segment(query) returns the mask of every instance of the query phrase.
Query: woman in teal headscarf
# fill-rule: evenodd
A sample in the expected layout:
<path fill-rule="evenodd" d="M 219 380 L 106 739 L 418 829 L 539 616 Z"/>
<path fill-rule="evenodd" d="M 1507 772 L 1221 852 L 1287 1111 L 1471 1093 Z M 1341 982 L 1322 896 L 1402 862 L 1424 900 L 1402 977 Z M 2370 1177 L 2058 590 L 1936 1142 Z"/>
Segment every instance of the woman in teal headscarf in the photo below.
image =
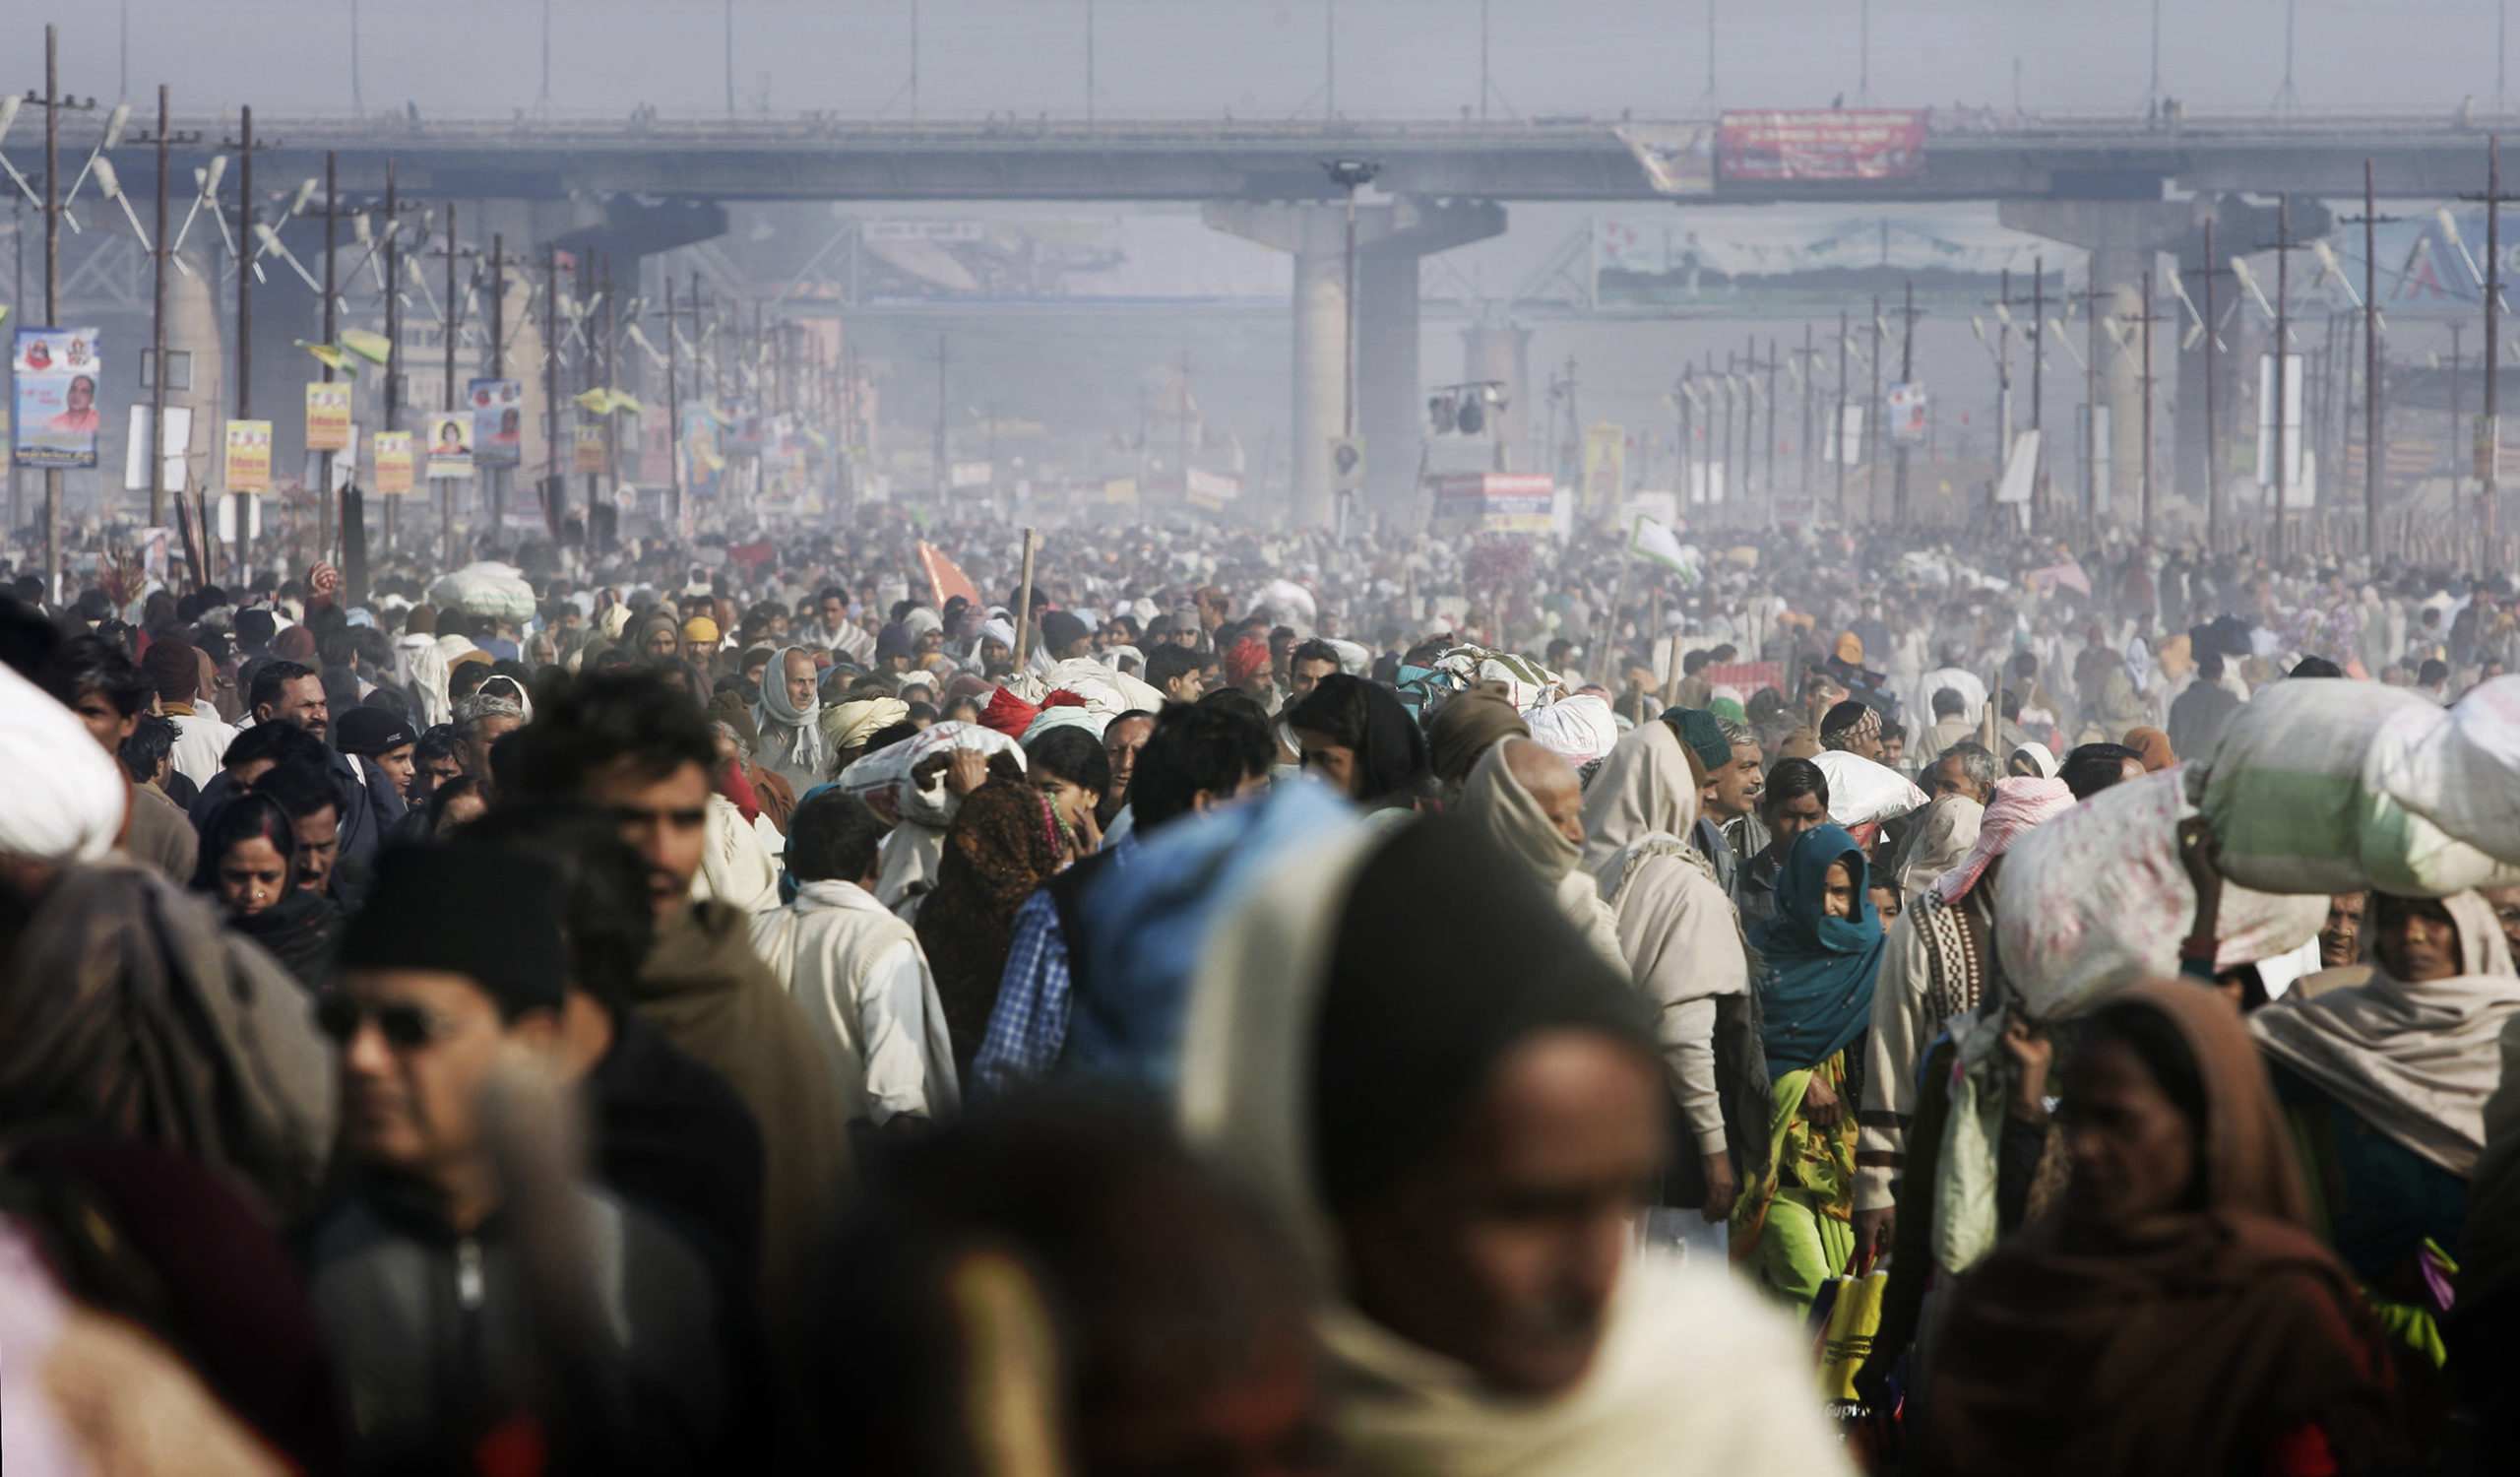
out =
<path fill-rule="evenodd" d="M 1731 1233 L 1732 1258 L 1778 1298 L 1806 1313 L 1825 1280 L 1846 1270 L 1854 1254 L 1852 1212 L 1859 1082 L 1854 1076 L 1884 945 L 1884 932 L 1867 894 L 1867 864 L 1861 849 L 1842 827 L 1826 824 L 1798 835 L 1780 873 L 1776 915 L 1749 931 L 1757 955 L 1764 1043 L 1772 1085 L 1770 1171 L 1736 1202 Z"/>

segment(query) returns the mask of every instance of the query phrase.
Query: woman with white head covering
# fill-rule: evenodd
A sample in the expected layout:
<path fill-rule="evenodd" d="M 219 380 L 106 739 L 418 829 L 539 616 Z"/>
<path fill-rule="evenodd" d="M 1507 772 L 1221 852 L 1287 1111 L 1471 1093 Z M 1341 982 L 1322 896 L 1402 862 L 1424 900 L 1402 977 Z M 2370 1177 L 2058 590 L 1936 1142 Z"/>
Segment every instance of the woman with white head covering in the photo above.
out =
<path fill-rule="evenodd" d="M 1180 1076 L 1185 1129 L 1244 1172 L 1314 1271 L 1320 1291 L 1313 1318 L 1341 1393 L 1342 1470 L 1369 1477 L 1595 1477 L 1599 1474 L 1846 1470 L 1835 1437 L 1810 1396 L 1807 1358 L 1793 1330 L 1720 1268 L 1694 1269 L 1631 1249 L 1634 1185 L 1651 1178 L 1667 1121 L 1654 1039 L 1635 998 L 1540 891 L 1459 816 L 1438 815 L 1391 832 L 1351 826 L 1297 867 L 1281 868 L 1212 933 L 1194 979 Z M 1591 1150 L 1584 1165 L 1534 1141 L 1512 1154 L 1513 1125 L 1543 1119 Z M 1548 1230 L 1537 1233 L 1508 1210 L 1527 1180 L 1550 1184 Z M 1480 919 L 1480 929 L 1421 929 L 1415 921 L 1457 909 Z"/>

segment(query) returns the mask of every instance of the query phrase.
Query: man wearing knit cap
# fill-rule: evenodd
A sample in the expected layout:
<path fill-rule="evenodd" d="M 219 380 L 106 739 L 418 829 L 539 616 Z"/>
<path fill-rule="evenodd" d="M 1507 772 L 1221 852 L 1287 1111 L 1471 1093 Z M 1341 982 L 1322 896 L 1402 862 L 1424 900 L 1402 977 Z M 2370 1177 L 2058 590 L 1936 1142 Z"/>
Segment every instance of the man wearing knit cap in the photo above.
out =
<path fill-rule="evenodd" d="M 237 732 L 198 700 L 202 665 L 196 648 L 179 637 L 163 636 L 153 639 L 140 664 L 157 690 L 160 713 L 175 722 L 177 737 L 170 758 L 173 769 L 199 788 L 221 770 L 221 757 Z"/>
<path fill-rule="evenodd" d="M 572 1443 L 564 1464 L 612 1465 L 635 1453 L 669 1469 L 698 1463 L 715 1444 L 726 1378 L 716 1333 L 720 1313 L 704 1263 L 662 1223 L 585 1182 L 558 1150 L 555 1045 L 568 969 L 559 876 L 543 863 L 501 848 L 469 845 L 394 851 L 383 860 L 373 896 L 343 936 L 340 989 L 319 1004 L 319 1022 L 340 1048 L 345 1141 L 360 1172 L 346 1199 L 321 1220 L 309 1244 L 307 1291 L 341 1368 L 351 1470 L 472 1468 L 485 1439 L 520 1425 Z M 551 1321 L 553 1310 L 603 1310 L 584 1327 Z"/>
<path fill-rule="evenodd" d="M 1723 825 L 1748 812 L 1747 800 L 1757 796 L 1758 752 L 1754 742 L 1744 758 L 1712 711 L 1672 707 L 1662 716 L 1703 765 L 1707 778 L 1701 797 L 1698 818 L 1688 839 L 1712 865 L 1727 895 L 1733 893 L 1739 860 L 1723 832 Z"/>
<path fill-rule="evenodd" d="M 380 821 L 388 827 L 399 822 L 409 810 L 406 795 L 414 767 L 414 752 L 418 736 L 405 719 L 380 708 L 361 706 L 346 709 L 334 722 L 334 735 L 339 752 L 351 758 L 359 769 Z"/>
<path fill-rule="evenodd" d="M 682 657 L 706 671 L 718 653 L 721 643 L 721 631 L 717 621 L 707 615 L 696 614 L 683 622 L 681 629 Z"/>

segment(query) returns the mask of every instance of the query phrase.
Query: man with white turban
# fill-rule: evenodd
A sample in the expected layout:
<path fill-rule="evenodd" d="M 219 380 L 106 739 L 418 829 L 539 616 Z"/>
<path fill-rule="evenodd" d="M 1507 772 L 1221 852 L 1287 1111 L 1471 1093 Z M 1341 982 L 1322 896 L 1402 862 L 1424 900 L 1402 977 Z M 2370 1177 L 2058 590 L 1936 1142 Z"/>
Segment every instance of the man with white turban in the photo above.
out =
<path fill-rule="evenodd" d="M 760 700 L 751 711 L 761 738 L 756 759 L 788 781 L 799 795 L 829 779 L 834 749 L 821 725 L 822 707 L 817 684 L 819 674 L 811 656 L 801 645 L 783 648 L 762 675 Z"/>

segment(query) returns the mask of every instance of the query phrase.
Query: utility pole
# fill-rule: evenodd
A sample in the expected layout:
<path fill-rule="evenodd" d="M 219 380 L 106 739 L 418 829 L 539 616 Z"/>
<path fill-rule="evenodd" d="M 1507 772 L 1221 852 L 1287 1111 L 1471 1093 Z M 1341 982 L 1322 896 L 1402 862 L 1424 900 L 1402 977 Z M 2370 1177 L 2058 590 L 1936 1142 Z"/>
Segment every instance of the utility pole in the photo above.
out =
<path fill-rule="evenodd" d="M 950 494 L 951 478 L 948 457 L 947 418 L 947 381 L 949 349 L 946 335 L 940 331 L 938 357 L 938 398 L 932 458 L 934 468 L 935 491 L 941 505 Z"/>
<path fill-rule="evenodd" d="M 2033 322 L 2031 330 L 2032 369 L 2032 398 L 2030 427 L 2035 433 L 2043 430 L 2045 339 L 2044 257 L 2034 256 Z M 2045 437 L 2042 433 L 2032 481 L 2032 522 L 2035 529 L 2045 508 L 2047 488 Z"/>
<path fill-rule="evenodd" d="M 1905 282 L 1902 312 L 1903 330 L 1901 383 L 1910 387 L 1913 395 L 1913 342 L 1915 321 L 1923 314 L 1914 306 L 1913 278 Z M 1903 527 L 1908 523 L 1908 494 L 1911 446 L 1904 441 L 1899 445 L 1894 488 L 1894 521 Z"/>
<path fill-rule="evenodd" d="M 546 464 L 542 489 L 546 527 L 556 545 L 560 540 L 564 518 L 565 484 L 560 469 L 559 443 L 562 431 L 559 390 L 559 375 L 561 345 L 558 332 L 559 255 L 556 243 L 547 243 L 543 372 L 546 413 Z"/>
<path fill-rule="evenodd" d="M 598 254 L 591 249 L 581 255 L 579 261 L 579 299 L 581 305 L 578 316 L 582 346 L 581 368 L 581 391 L 597 390 L 599 369 L 593 308 L 604 286 L 597 280 Z M 598 533 L 597 526 L 602 475 L 600 471 L 591 470 L 586 473 L 586 495 L 585 547 L 591 560 L 597 551 Z"/>
<path fill-rule="evenodd" d="M 1766 434 L 1764 452 L 1768 506 L 1771 523 L 1774 519 L 1777 492 L 1776 462 L 1778 440 L 1776 423 L 1778 383 L 1780 360 L 1777 341 L 1772 337 L 1770 341 L 1767 373 Z"/>
<path fill-rule="evenodd" d="M 2488 135 L 2488 187 L 2484 198 L 2487 214 L 2487 276 L 2485 285 L 2484 362 L 2482 421 L 2477 440 L 2476 457 L 2481 484 L 2478 495 L 2479 570 L 2493 566 L 2495 555 L 2500 441 L 2497 410 L 2499 328 L 2499 205 L 2504 198 L 2499 189 L 2498 135 Z"/>
<path fill-rule="evenodd" d="M 15 261 L 12 303 L 23 303 L 27 300 L 25 285 L 25 239 L 23 225 L 23 199 L 12 201 L 12 237 Z M 13 537 L 24 516 L 22 470 L 12 449 L 8 466 L 9 489 L 8 527 Z M 209 575 L 205 568 L 196 568 L 195 573 L 196 583 L 208 583 Z"/>
<path fill-rule="evenodd" d="M 84 103 L 59 96 L 57 81 L 57 30 L 48 23 L 45 29 L 45 92 L 40 103 L 45 114 L 45 191 L 42 206 L 45 229 L 44 282 L 46 326 L 60 325 L 60 225 L 63 214 L 58 192 L 60 113 L 67 107 L 90 111 L 95 106 L 93 96 Z M 56 605 L 63 600 L 63 473 L 58 466 L 45 467 L 45 500 L 46 593 Z"/>
<path fill-rule="evenodd" d="M 2154 439 L 2155 372 L 2153 325 L 2161 316 L 2156 310 L 2153 268 L 2147 267 L 2143 275 L 2143 312 L 2140 317 L 2142 353 L 2141 373 L 2142 401 L 2142 440 L 2144 448 L 2144 462 L 2139 482 L 2139 536 L 2147 542 L 2151 539 L 2157 458 Z"/>
<path fill-rule="evenodd" d="M 2198 274 L 2201 278 L 2204 373 L 2203 400 L 2204 427 L 2204 466 L 2208 551 L 2220 552 L 2223 546 L 2225 509 L 2221 487 L 2222 456 L 2218 432 L 2218 382 L 2219 323 L 2215 286 L 2218 277 L 2231 273 L 2231 269 L 2217 265 L 2214 220 L 2210 217 L 2203 224 L 2203 262 Z"/>
<path fill-rule="evenodd" d="M 454 415 L 461 403 L 456 374 L 458 342 L 461 328 L 461 299 L 458 289 L 457 264 L 460 258 L 478 255 L 458 246 L 456 203 L 450 200 L 445 207 L 445 237 L 439 254 L 446 262 L 442 368 L 444 380 L 441 415 Z M 458 479 L 441 479 L 441 533 L 443 556 L 447 568 L 458 567 L 454 525 Z"/>
<path fill-rule="evenodd" d="M 682 526 L 685 492 L 685 483 L 681 450 L 681 417 L 679 405 L 679 319 L 672 277 L 668 272 L 663 280 L 667 368 L 666 404 L 667 408 L 671 505 L 667 523 L 674 536 L 679 536 Z"/>
<path fill-rule="evenodd" d="M 382 430 L 391 432 L 399 429 L 402 355 L 399 229 L 401 218 L 396 161 L 388 158 L 386 169 L 387 186 L 383 244 L 385 332 L 388 343 L 386 372 L 382 390 Z M 390 555 L 397 542 L 401 495 L 386 498 L 386 546 Z"/>
<path fill-rule="evenodd" d="M 2292 459 L 2287 454 L 2292 390 L 2299 380 L 2291 368 L 2289 306 L 2289 193 L 2279 194 L 2278 287 L 2273 366 L 2275 433 L 2273 451 L 2275 466 L 2272 550 L 2279 555 L 2285 552 L 2289 488 L 2293 479 Z M 2286 95 L 2290 94 L 2290 68 L 2288 59 Z M 2288 0 L 2288 58 L 2291 4 Z"/>
<path fill-rule="evenodd" d="M 1849 397 L 1849 362 L 1851 351 L 1851 332 L 1850 315 L 1842 308 L 1839 341 L 1838 379 L 1834 420 L 1828 435 L 1835 471 L 1835 494 L 1838 524 L 1842 530 L 1849 526 L 1846 496 L 1846 457 L 1849 450 L 1845 434 Z"/>
<path fill-rule="evenodd" d="M 1883 355 L 1886 334 L 1886 322 L 1882 316 L 1880 298 L 1876 292 L 1872 302 L 1873 347 L 1871 354 L 1872 394 L 1866 410 L 1867 423 L 1875 419 L 1883 420 L 1882 429 L 1886 431 L 1883 387 Z M 1872 446 L 1866 465 L 1866 492 L 1867 522 L 1877 522 L 1879 517 L 1878 477 L 1880 433 L 1876 432 L 1871 438 Z"/>
<path fill-rule="evenodd" d="M 2376 225 L 2398 218 L 2381 218 L 2376 215 L 2373 163 L 2367 157 L 2364 162 L 2364 212 L 2359 223 L 2364 227 L 2365 273 L 2362 307 L 2363 318 L 2365 553 L 2376 568 L 2379 548 L 2378 506 L 2382 472 L 2381 408 L 2382 391 L 2379 307 L 2377 298 L 2375 234 Z"/>
<path fill-rule="evenodd" d="M 1746 501 L 1746 490 L 1732 474 L 1733 450 L 1733 418 L 1735 404 L 1735 381 L 1732 359 L 1729 355 L 1720 381 L 1724 401 L 1723 414 L 1722 467 L 1730 497 L 1737 501 Z M 1579 447 L 1581 431 L 1579 425 L 1569 425 Z M 1709 352 L 1709 376 L 1715 375 L 1712 350 Z"/>
<path fill-rule="evenodd" d="M 157 192 L 155 245 L 150 254 L 153 261 L 153 317 L 151 360 L 155 367 L 152 390 L 151 524 L 158 527 L 164 524 L 167 491 L 164 475 L 167 381 L 165 328 L 167 297 L 167 266 L 173 247 L 168 234 L 170 149 L 173 144 L 199 142 L 200 134 L 191 132 L 178 135 L 171 130 L 169 89 L 161 84 L 158 90 L 158 116 L 156 131 L 141 138 L 155 145 Z M 208 582 L 206 569 L 195 568 L 196 583 Z"/>
<path fill-rule="evenodd" d="M 2452 474 L 2452 493 L 2454 497 L 2462 491 L 2466 474 L 2459 469 L 2473 465 L 2473 445 L 2463 445 L 2461 417 L 2462 414 L 2463 335 L 2468 325 L 2454 320 L 2448 324 L 2452 345 L 2449 384 L 2449 433 Z"/>
<path fill-rule="evenodd" d="M 2105 443 L 2100 419 L 2103 409 L 2099 399 L 2100 374 L 2103 363 L 2101 304 L 2114 296 L 2097 286 L 2098 273 L 2090 272 L 2085 291 L 2065 296 L 2066 303 L 2082 302 L 2088 310 L 2088 353 L 2084 359 L 2085 383 L 2084 412 L 2081 422 L 2083 437 L 2083 516 L 2091 521 L 2092 530 L 2096 532 L 2105 485 L 2098 470 Z"/>
<path fill-rule="evenodd" d="M 1817 366 L 1814 325 L 1806 320 L 1805 340 L 1799 363 L 1802 397 L 1800 435 L 1798 440 L 1799 493 L 1806 503 L 1813 495 L 1812 473 L 1813 426 Z"/>
<path fill-rule="evenodd" d="M 1998 376 L 1993 460 L 1999 483 L 2008 461 L 2012 411 L 2012 386 L 2009 353 L 2012 331 L 2010 272 L 2007 267 L 1999 275 L 1997 366 Z"/>
<path fill-rule="evenodd" d="M 503 233 L 494 232 L 491 259 L 489 302 L 490 319 L 487 348 L 488 378 L 501 381 L 505 379 L 505 331 L 504 292 L 506 264 L 503 247 Z M 489 468 L 490 539 L 494 546 L 504 538 L 509 470 L 504 460 Z"/>
<path fill-rule="evenodd" d="M 328 149 L 326 167 L 325 238 L 325 270 L 322 338 L 327 347 L 338 345 L 336 261 L 338 222 L 337 154 Z M 334 556 L 335 529 L 333 474 L 335 452 L 328 448 L 319 455 L 319 538 L 326 559 Z M 165 170 L 161 150 L 159 186 L 160 233 L 164 231 Z M 323 383 L 333 383 L 337 372 L 329 360 L 322 364 Z M 161 383 L 163 375 L 163 352 L 161 343 L 159 354 Z M 158 416 L 162 421 L 162 394 Z"/>

